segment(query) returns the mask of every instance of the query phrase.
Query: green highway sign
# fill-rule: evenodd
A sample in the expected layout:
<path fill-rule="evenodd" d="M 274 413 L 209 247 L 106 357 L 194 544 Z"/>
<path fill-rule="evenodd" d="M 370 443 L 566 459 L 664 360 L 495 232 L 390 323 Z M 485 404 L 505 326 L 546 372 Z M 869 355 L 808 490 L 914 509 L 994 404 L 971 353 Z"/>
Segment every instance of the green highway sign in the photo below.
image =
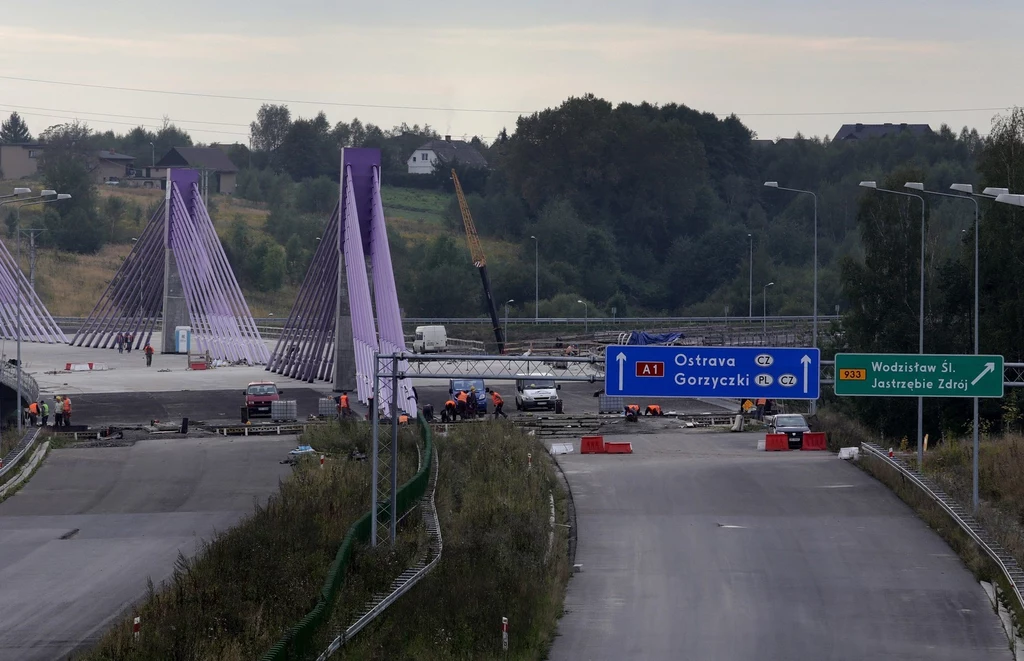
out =
<path fill-rule="evenodd" d="M 885 354 L 836 354 L 835 359 L 835 394 L 841 396 L 936 397 L 969 398 L 999 398 L 1003 396 L 1004 373 L 1003 356 L 987 355 Z"/>

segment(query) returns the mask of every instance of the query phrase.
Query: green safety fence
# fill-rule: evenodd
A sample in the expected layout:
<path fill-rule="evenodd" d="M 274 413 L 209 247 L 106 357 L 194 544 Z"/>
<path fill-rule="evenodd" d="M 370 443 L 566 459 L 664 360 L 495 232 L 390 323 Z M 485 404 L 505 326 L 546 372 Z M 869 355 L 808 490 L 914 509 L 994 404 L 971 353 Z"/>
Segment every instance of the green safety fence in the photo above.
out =
<path fill-rule="evenodd" d="M 345 573 L 356 544 L 369 542 L 371 527 L 371 512 L 367 512 L 349 528 L 329 569 L 316 604 L 312 610 L 282 636 L 280 640 L 262 657 L 262 661 L 288 661 L 304 658 L 310 652 L 314 638 L 322 624 L 329 618 L 344 583 Z M 424 447 L 424 461 L 415 475 L 400 487 L 396 495 L 396 508 L 403 516 L 424 497 L 429 482 L 433 451 L 431 429 L 421 416 L 417 416 Z M 381 504 L 378 508 L 380 513 L 378 523 L 389 523 L 388 510 Z"/>

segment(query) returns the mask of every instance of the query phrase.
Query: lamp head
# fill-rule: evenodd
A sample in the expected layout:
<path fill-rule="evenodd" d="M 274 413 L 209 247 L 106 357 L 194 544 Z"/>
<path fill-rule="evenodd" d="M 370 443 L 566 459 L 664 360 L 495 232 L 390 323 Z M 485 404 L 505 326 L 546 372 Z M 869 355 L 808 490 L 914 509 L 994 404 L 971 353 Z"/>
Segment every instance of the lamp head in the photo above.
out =
<path fill-rule="evenodd" d="M 40 195 L 45 197 L 49 196 L 53 196 L 57 195 L 57 191 L 49 189 L 46 189 L 41 191 Z"/>
<path fill-rule="evenodd" d="M 536 240 L 536 236 L 532 235 L 531 234 L 530 238 Z"/>
<path fill-rule="evenodd" d="M 765 187 L 774 188 L 778 188 L 779 186 L 778 182 L 774 181 L 767 181 L 763 183 Z"/>
<path fill-rule="evenodd" d="M 16 195 L 31 194 L 31 188 L 25 187 L 17 187 L 13 189 L 13 194 Z"/>
<path fill-rule="evenodd" d="M 858 186 L 871 189 L 877 189 L 877 185 L 875 181 L 861 181 Z"/>
<path fill-rule="evenodd" d="M 583 301 L 581 300 L 577 300 L 577 303 L 583 304 Z"/>
<path fill-rule="evenodd" d="M 59 200 L 66 200 L 72 198 L 71 194 L 58 194 L 56 199 Z"/>
<path fill-rule="evenodd" d="M 964 193 L 969 195 L 973 195 L 973 184 L 963 184 L 955 183 L 950 186 L 950 189 L 957 192 Z"/>
<path fill-rule="evenodd" d="M 1004 193 L 998 195 L 996 198 L 996 202 L 1017 206 L 1024 207 L 1024 195 Z"/>
<path fill-rule="evenodd" d="M 770 282 L 765 285 L 766 288 L 769 287 L 773 286 L 775 284 L 774 282 Z"/>
<path fill-rule="evenodd" d="M 920 191 L 924 191 L 924 187 L 923 183 L 917 182 L 907 182 L 904 186 L 905 188 Z"/>
<path fill-rule="evenodd" d="M 1009 189 L 1005 188 L 988 187 L 983 190 L 983 195 L 994 197 L 1005 195 L 1009 194 Z"/>

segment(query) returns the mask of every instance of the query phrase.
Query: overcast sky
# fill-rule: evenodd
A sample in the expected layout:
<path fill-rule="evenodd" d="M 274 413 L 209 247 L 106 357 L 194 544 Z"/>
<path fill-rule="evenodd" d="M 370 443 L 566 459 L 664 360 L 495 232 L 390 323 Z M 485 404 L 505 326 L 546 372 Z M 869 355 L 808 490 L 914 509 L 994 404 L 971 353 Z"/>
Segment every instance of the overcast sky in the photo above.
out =
<path fill-rule="evenodd" d="M 332 122 L 354 118 L 384 126 L 428 123 L 442 133 L 493 138 L 504 125 L 512 131 L 518 114 L 556 106 L 568 97 L 592 93 L 614 102 L 678 103 L 724 115 L 735 112 L 760 137 L 833 134 L 843 122 L 904 122 L 971 126 L 987 134 L 993 114 L 1024 100 L 1015 91 L 1024 44 L 1014 30 L 1024 20 L 1024 4 L 1018 0 L 980 0 L 974 4 L 947 0 L 860 0 L 854 3 L 829 0 L 520 0 L 498 3 L 464 0 L 391 0 L 377 3 L 340 0 L 179 0 L 175 3 L 63 0 L 5 3 L 0 22 L 0 116 L 19 109 L 35 135 L 47 126 L 77 117 L 98 129 L 127 130 L 138 123 L 154 129 L 165 114 L 200 141 L 244 142 L 260 101 L 205 97 L 210 94 L 287 101 L 293 115 L 310 116 L 323 109 Z M 11 78 L 192 93 L 186 96 L 59 85 Z"/>

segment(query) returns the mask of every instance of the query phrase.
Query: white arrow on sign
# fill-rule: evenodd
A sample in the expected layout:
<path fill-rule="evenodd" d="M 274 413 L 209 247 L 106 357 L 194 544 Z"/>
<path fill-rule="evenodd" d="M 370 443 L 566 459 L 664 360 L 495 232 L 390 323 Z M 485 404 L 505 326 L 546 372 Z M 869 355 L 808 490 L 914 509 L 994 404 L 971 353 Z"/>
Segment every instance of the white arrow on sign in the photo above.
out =
<path fill-rule="evenodd" d="M 620 351 L 616 358 L 619 364 L 618 390 L 622 392 L 624 388 L 624 364 L 626 360 L 626 355 Z"/>
<path fill-rule="evenodd" d="M 808 378 L 809 372 L 809 366 L 811 362 L 811 358 L 807 355 L 804 355 L 801 360 L 803 367 L 803 393 L 807 394 L 809 390 Z"/>
<path fill-rule="evenodd" d="M 971 383 L 972 386 L 974 386 L 987 374 L 995 370 L 995 363 L 991 362 L 985 364 L 984 370 L 976 377 L 975 377 Z"/>

